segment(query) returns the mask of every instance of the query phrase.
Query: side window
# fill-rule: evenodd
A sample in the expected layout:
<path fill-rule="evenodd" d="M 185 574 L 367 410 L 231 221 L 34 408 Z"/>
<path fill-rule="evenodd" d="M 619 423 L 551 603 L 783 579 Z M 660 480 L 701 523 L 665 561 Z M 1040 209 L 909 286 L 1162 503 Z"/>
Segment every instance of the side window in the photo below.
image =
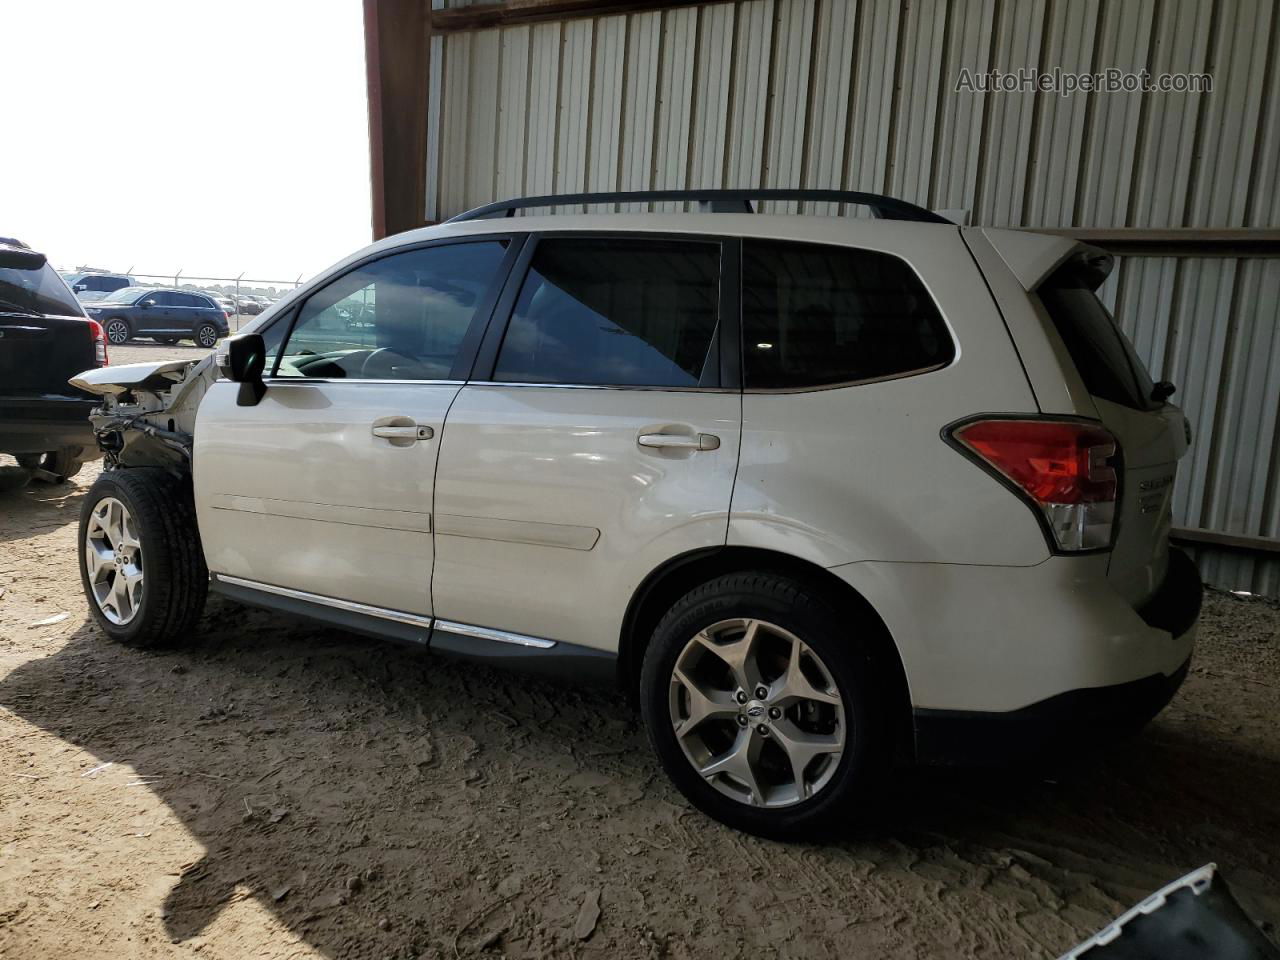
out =
<path fill-rule="evenodd" d="M 648 238 L 544 238 L 538 243 L 497 358 L 495 381 L 623 386 L 695 387 L 702 378 L 717 325 L 720 252 L 719 244 L 650 239 Z"/>
<path fill-rule="evenodd" d="M 934 301 L 909 265 L 898 257 L 877 252 L 825 245 L 747 240 L 743 252 L 743 328 L 744 386 L 748 389 L 799 389 L 907 375 L 942 366 L 954 359 L 954 345 Z"/>
<path fill-rule="evenodd" d="M 450 379 L 459 348 L 480 304 L 497 276 L 508 243 L 494 240 L 430 247 L 387 256 L 341 276 L 311 295 L 304 303 L 281 354 L 275 375 L 281 377 L 432 380 Z"/>

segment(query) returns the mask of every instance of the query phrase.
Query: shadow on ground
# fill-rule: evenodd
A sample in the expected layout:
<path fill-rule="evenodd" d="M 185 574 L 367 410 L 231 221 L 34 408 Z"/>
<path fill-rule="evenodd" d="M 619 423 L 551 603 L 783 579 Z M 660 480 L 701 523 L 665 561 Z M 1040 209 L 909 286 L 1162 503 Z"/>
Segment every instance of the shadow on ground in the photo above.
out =
<path fill-rule="evenodd" d="M 493 947 L 519 958 L 600 948 L 611 956 L 732 956 L 791 944 L 796 955 L 1057 955 L 1157 886 L 1208 860 L 1219 860 L 1247 904 L 1266 912 L 1280 903 L 1274 878 L 1280 846 L 1280 782 L 1274 753 L 1223 737 L 1220 724 L 1202 723 L 1195 677 L 1178 708 L 1140 739 L 1054 781 L 1020 776 L 909 774 L 900 779 L 886 813 L 823 845 L 781 845 L 733 833 L 692 812 L 661 776 L 634 717 L 618 696 L 503 675 L 215 601 L 190 648 L 155 654 L 111 646 L 86 625 L 53 655 L 24 663 L 0 682 L 0 702 L 17 716 L 105 761 L 129 764 L 207 852 L 181 870 L 162 910 L 165 929 L 175 941 L 197 936 L 228 903 L 248 892 L 311 946 L 332 957 L 455 956 Z M 588 945 L 573 932 L 582 902 L 599 891 L 603 915 Z"/>

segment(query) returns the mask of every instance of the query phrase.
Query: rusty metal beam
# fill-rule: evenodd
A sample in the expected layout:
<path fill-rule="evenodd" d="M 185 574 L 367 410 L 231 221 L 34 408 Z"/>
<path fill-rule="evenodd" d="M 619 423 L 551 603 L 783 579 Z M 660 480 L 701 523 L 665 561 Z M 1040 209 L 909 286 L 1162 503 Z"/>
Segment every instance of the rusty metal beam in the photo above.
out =
<path fill-rule="evenodd" d="M 1255 535 L 1232 534 L 1201 528 L 1184 528 L 1176 527 L 1171 530 L 1170 537 L 1172 541 L 1193 546 L 1207 546 L 1263 554 L 1280 554 L 1280 538 Z"/>
<path fill-rule="evenodd" d="M 505 25 L 535 22 L 553 19 L 569 19 L 659 9 L 702 5 L 708 0 L 506 0 L 501 2 L 430 11 L 429 15 L 434 33 L 448 33 L 482 29 Z"/>
<path fill-rule="evenodd" d="M 373 234 L 375 239 L 423 225 L 425 213 L 427 123 L 430 35 L 427 0 L 364 0 L 364 31 L 365 35 Z"/>

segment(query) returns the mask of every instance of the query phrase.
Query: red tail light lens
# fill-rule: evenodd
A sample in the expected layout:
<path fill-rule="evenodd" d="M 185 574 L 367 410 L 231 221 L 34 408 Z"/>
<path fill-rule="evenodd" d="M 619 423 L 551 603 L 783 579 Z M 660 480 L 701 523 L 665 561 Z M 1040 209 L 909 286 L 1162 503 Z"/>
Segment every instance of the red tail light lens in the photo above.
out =
<path fill-rule="evenodd" d="M 1076 551 L 1107 547 L 1111 541 L 1119 479 L 1115 465 L 1118 446 L 1114 436 L 1099 425 L 1066 421 L 1040 420 L 992 419 L 969 422 L 953 430 L 952 437 L 991 470 L 1011 482 L 1043 515 L 1059 550 Z"/>
<path fill-rule="evenodd" d="M 106 339 L 103 327 L 97 320 L 89 319 L 90 330 L 94 345 L 96 362 L 100 366 L 105 366 L 109 364 Z"/>

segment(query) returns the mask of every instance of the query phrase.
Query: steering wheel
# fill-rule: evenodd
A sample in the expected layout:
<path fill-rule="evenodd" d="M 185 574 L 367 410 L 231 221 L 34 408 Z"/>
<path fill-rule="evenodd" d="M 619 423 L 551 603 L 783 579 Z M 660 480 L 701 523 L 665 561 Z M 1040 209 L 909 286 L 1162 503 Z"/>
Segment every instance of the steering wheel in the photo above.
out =
<path fill-rule="evenodd" d="M 379 347 L 370 351 L 362 362 L 359 375 L 361 379 L 390 379 L 387 375 L 391 373 L 392 356 L 400 357 L 395 351 L 387 347 Z M 378 366 L 386 364 L 386 369 L 382 371 L 382 375 L 378 375 Z M 381 358 L 375 364 L 375 358 Z"/>

